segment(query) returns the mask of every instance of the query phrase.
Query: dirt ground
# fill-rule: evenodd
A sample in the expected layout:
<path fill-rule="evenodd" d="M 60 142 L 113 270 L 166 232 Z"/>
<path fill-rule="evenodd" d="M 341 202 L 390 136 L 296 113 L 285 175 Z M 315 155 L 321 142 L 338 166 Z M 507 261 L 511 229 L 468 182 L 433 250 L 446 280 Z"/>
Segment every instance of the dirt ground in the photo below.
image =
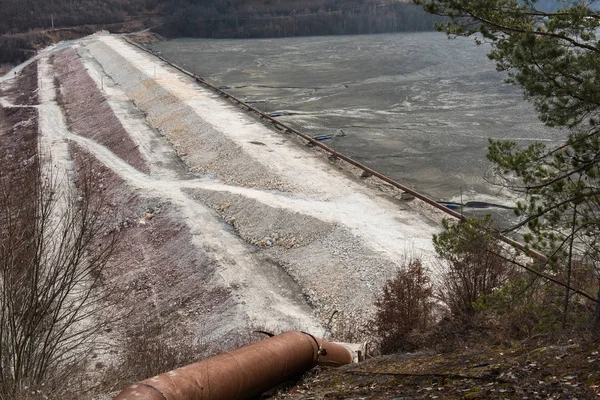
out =
<path fill-rule="evenodd" d="M 600 359 L 597 345 L 582 344 L 565 339 L 564 343 L 529 345 L 518 344 L 486 349 L 457 351 L 451 354 L 405 354 L 382 357 L 337 369 L 324 369 L 311 371 L 299 384 L 276 395 L 274 399 L 299 400 L 344 399 L 530 399 L 597 399 L 600 395 Z"/>

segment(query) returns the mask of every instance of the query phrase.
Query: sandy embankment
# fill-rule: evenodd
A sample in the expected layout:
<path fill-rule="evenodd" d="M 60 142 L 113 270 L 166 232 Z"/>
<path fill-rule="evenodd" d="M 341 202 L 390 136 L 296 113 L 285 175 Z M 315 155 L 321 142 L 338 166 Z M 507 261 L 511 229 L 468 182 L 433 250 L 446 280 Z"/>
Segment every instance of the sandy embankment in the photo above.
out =
<path fill-rule="evenodd" d="M 372 189 L 313 150 L 304 147 L 291 137 L 266 126 L 157 59 L 114 36 L 92 36 L 75 43 L 72 49 L 60 54 L 60 68 L 71 65 L 72 76 L 67 76 L 43 58 L 40 62 L 45 94 L 40 117 L 59 125 L 46 133 L 71 145 L 69 156 L 59 152 L 53 157 L 93 162 L 98 186 L 113 198 L 106 211 L 114 213 L 128 250 L 113 268 L 115 281 L 135 290 L 131 301 L 140 305 L 145 319 L 159 314 L 215 340 L 227 335 L 256 328 L 277 330 L 300 329 L 322 334 L 322 324 L 335 309 L 346 315 L 368 312 L 376 293 L 407 256 L 418 254 L 427 259 L 434 255 L 430 236 L 439 229 L 430 220 L 403 203 Z M 107 117 L 99 121 L 78 103 L 92 92 L 103 94 L 105 102 L 94 96 L 94 103 Z M 52 96 L 54 76 L 58 76 L 69 120 L 56 117 L 56 99 Z M 96 135 L 81 133 L 94 126 L 98 127 Z M 109 121 L 115 128 L 101 129 L 103 121 Z M 119 148 L 118 134 L 126 145 Z M 88 84 L 91 76 L 96 88 Z"/>

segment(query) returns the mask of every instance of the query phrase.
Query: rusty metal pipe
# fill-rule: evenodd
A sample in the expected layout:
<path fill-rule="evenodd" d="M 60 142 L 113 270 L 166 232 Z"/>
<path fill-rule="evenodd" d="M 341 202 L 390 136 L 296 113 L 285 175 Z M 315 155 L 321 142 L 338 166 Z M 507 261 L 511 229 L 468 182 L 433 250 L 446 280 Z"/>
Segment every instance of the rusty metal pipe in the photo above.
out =
<path fill-rule="evenodd" d="M 127 388 L 118 395 L 114 400 L 235 400 L 250 399 L 282 383 L 288 378 L 302 374 L 317 365 L 326 365 L 335 366 L 352 363 L 352 355 L 349 349 L 342 345 L 325 341 L 302 332 L 291 331 L 264 340 L 255 344 L 248 345 L 142 381 Z"/>

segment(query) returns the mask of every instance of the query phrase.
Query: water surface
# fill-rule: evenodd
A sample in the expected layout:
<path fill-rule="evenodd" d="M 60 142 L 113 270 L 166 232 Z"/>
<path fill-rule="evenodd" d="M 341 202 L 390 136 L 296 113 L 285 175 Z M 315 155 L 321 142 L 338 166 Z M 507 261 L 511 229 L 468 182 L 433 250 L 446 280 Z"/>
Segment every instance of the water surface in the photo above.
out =
<path fill-rule="evenodd" d="M 330 136 L 326 143 L 334 148 L 399 181 L 440 200 L 459 200 L 461 191 L 465 200 L 486 200 L 505 201 L 503 193 L 486 181 L 485 176 L 491 166 L 485 157 L 489 138 L 513 140 L 525 145 L 535 139 L 554 142 L 560 138 L 559 132 L 548 129 L 537 119 L 535 109 L 524 100 L 519 88 L 504 83 L 506 76 L 496 72 L 494 63 L 487 58 L 485 46 L 476 46 L 472 40 L 462 38 L 450 40 L 440 33 L 400 34 L 237 40 L 179 39 L 153 44 L 152 48 L 177 63 L 241 98 L 251 102 L 264 111 L 280 114 L 281 120 L 312 136 Z"/>

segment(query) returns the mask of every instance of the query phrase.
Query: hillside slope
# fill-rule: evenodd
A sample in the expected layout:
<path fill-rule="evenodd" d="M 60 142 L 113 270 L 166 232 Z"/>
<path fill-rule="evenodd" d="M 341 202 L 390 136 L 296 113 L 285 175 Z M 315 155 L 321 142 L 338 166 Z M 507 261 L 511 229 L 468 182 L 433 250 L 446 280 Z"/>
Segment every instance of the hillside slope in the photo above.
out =
<path fill-rule="evenodd" d="M 368 0 L 341 1 L 337 0 L 298 0 L 274 3 L 255 0 L 239 2 L 176 0 L 172 1 L 162 0 L 87 0 L 75 2 L 64 0 L 47 1 L 33 0 L 0 0 L 0 64 L 17 64 L 31 57 L 35 51 L 52 43 L 82 37 L 100 30 L 107 30 L 118 33 L 133 32 L 151 28 L 166 37 L 183 37 L 240 38 L 346 34 L 365 34 L 385 32 L 428 30 L 432 29 L 434 17 L 427 14 L 420 8 L 405 1 L 395 1 L 384 3 Z"/>

